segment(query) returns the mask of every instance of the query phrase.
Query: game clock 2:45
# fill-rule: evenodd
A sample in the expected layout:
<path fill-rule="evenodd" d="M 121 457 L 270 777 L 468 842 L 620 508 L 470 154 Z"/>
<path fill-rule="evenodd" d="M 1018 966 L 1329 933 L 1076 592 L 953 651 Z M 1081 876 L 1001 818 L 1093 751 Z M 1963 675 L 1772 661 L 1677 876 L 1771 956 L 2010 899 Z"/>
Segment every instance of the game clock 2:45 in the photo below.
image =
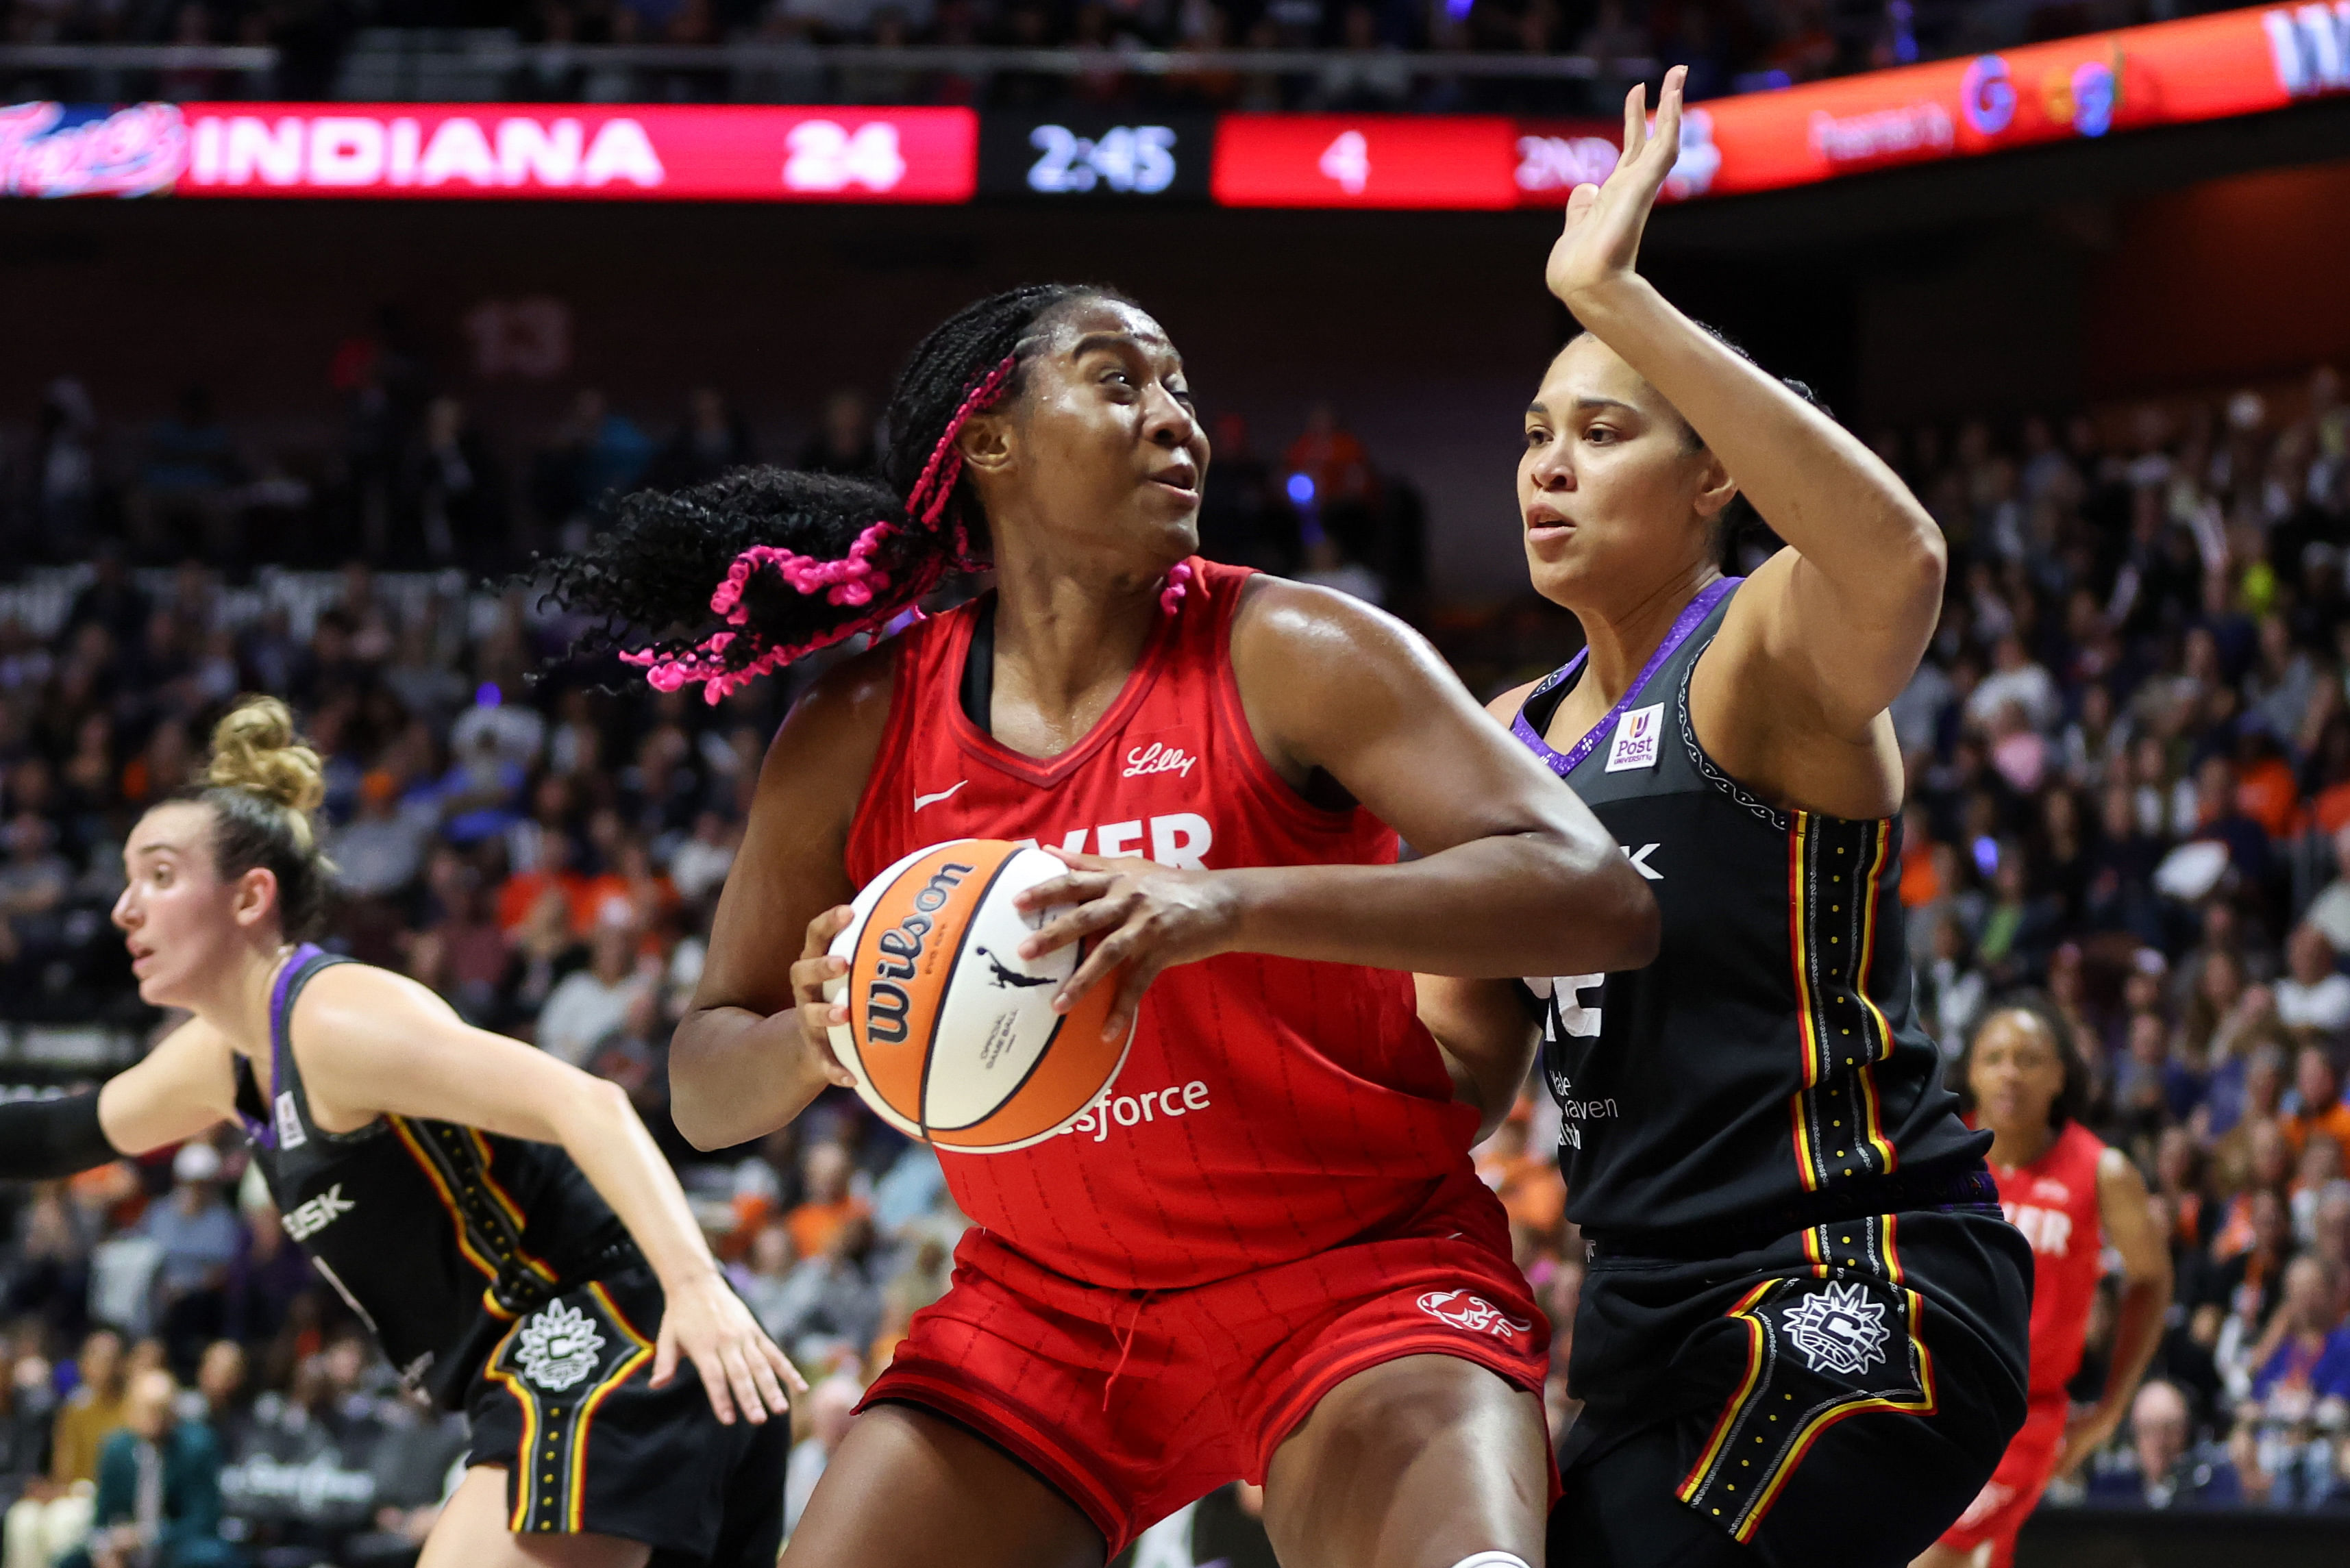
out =
<path fill-rule="evenodd" d="M 984 195 L 1060 202 L 1073 200 L 1155 201 L 1207 199 L 1214 130 L 1213 118 L 1206 115 L 1116 115 L 1097 110 L 1051 116 L 989 114 L 981 122 L 980 190 Z"/>

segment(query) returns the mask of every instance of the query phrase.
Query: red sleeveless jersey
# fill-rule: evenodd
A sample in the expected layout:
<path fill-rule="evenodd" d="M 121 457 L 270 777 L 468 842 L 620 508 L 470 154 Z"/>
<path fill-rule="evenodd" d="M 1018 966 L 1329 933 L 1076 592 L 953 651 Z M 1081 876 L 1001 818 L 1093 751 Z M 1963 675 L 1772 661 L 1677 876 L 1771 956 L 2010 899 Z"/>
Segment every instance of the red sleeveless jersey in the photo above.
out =
<path fill-rule="evenodd" d="M 949 1189 L 967 1216 L 1041 1265 L 1081 1282 L 1126 1289 L 1182 1288 L 1302 1258 L 1410 1216 L 1446 1177 L 1470 1177 L 1476 1114 L 1457 1103 L 1435 1042 L 1417 1020 L 1411 977 L 1398 971 L 1230 953 L 1166 971 L 1145 993 L 1131 1049 L 1118 1079 L 1069 1131 L 1022 1150 L 983 1157 L 940 1151 Z M 1329 811 L 1311 805 L 1274 772 L 1254 743 L 1229 663 L 1229 631 L 1249 572 L 1194 559 L 1188 593 L 1159 622 L 1118 699 L 1076 746 L 1048 760 L 1012 752 L 972 722 L 958 699 L 977 608 L 967 605 L 900 635 L 887 732 L 847 840 L 847 871 L 859 887 L 911 850 L 959 836 L 991 837 L 1203 868 L 1394 861 L 1398 836 L 1366 810 Z"/>
<path fill-rule="evenodd" d="M 1989 1162 L 2006 1217 L 2023 1235 L 2034 1252 L 2034 1288 L 2030 1332 L 2030 1395 L 2036 1399 L 2061 1394 L 2079 1368 L 2093 1299 L 2101 1277 L 2103 1243 L 2097 1167 L 2107 1146 L 2075 1122 L 2067 1122 L 2038 1160 L 2021 1168 Z"/>

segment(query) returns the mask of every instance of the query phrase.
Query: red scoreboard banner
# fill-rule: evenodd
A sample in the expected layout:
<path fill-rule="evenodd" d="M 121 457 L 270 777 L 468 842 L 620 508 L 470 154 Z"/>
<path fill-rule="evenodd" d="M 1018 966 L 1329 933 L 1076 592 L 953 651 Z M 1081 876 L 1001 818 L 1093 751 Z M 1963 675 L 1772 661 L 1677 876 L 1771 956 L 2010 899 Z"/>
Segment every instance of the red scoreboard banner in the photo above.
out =
<path fill-rule="evenodd" d="M 966 109 L 150 103 L 118 109 L 38 102 L 0 107 L 0 196 L 145 195 L 276 197 L 625 199 L 962 202 L 978 191 L 980 118 Z M 1785 188 L 1873 171 L 2258 112 L 2350 90 L 2350 0 L 2300 0 L 1690 105 L 1666 200 L 1680 201 Z M 1618 128 L 1611 122 L 1520 123 L 1501 117 L 1227 115 L 1214 128 L 1209 192 L 1224 206 L 1484 210 L 1559 204 L 1575 183 L 1603 180 L 1617 161 Z M 1057 124 L 1024 128 L 1014 155 L 1042 152 L 1024 192 L 1103 188 L 1175 201 L 1198 191 L 1191 147 L 1207 138 L 1205 125 L 1093 126 L 1083 133 Z"/>
<path fill-rule="evenodd" d="M 182 196 L 516 198 L 963 202 L 975 192 L 978 118 L 967 109 L 737 108 L 223 103 L 79 111 L 47 103 L 0 109 L 0 193 L 36 195 L 176 193 Z"/>
<path fill-rule="evenodd" d="M 1212 197 L 1223 205 L 1257 207 L 1506 208 L 1517 204 L 1518 192 L 1513 174 L 1513 126 L 1507 119 L 1398 115 L 1337 116 L 1253 114 L 1226 116 L 1219 129 L 1211 172 Z"/>

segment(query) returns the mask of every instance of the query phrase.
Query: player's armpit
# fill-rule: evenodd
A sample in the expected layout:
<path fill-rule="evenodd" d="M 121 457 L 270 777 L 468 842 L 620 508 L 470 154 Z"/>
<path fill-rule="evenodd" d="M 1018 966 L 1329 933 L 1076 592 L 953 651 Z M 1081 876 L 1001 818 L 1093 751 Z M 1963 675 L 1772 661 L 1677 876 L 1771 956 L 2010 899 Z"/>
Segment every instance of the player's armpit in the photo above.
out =
<path fill-rule="evenodd" d="M 1482 1120 L 1475 1142 L 1491 1136 L 1507 1116 L 1528 1075 L 1540 1040 L 1537 1025 L 1525 1007 L 1516 981 L 1481 981 L 1420 974 L 1414 976 L 1419 1020 L 1437 1041 L 1455 1086 L 1455 1098 L 1478 1109 Z"/>

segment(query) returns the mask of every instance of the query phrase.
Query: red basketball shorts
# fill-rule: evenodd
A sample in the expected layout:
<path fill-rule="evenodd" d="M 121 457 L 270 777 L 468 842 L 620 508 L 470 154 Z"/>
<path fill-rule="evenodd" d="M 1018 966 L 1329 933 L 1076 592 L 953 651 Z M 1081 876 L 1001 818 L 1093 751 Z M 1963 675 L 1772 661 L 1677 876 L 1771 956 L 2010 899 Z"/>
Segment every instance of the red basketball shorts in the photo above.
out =
<path fill-rule="evenodd" d="M 2011 1568 L 2020 1529 L 2036 1506 L 2054 1472 L 2068 1424 L 2069 1404 L 2061 1393 L 2052 1397 L 2036 1397 L 2029 1407 L 2024 1424 L 2011 1440 L 1991 1478 L 1957 1522 L 1941 1537 L 1941 1544 L 1956 1552 L 1970 1552 L 1986 1541 L 1993 1544 L 1987 1568 Z"/>
<path fill-rule="evenodd" d="M 1464 1173 L 1406 1221 L 1320 1254 L 1197 1287 L 1146 1293 L 1087 1285 L 1040 1268 L 984 1231 L 970 1231 L 958 1250 L 952 1286 L 941 1300 L 914 1315 L 908 1335 L 859 1407 L 888 1400 L 925 1407 L 980 1434 L 1042 1475 L 1091 1518 L 1115 1557 L 1143 1528 L 1234 1479 L 1262 1482 L 1274 1451 L 1324 1397 L 1354 1374 L 1404 1356 L 1440 1353 L 1485 1366 L 1515 1386 L 1540 1394 L 1552 1334 L 1507 1251 L 1505 1224 L 1493 1197 Z"/>

